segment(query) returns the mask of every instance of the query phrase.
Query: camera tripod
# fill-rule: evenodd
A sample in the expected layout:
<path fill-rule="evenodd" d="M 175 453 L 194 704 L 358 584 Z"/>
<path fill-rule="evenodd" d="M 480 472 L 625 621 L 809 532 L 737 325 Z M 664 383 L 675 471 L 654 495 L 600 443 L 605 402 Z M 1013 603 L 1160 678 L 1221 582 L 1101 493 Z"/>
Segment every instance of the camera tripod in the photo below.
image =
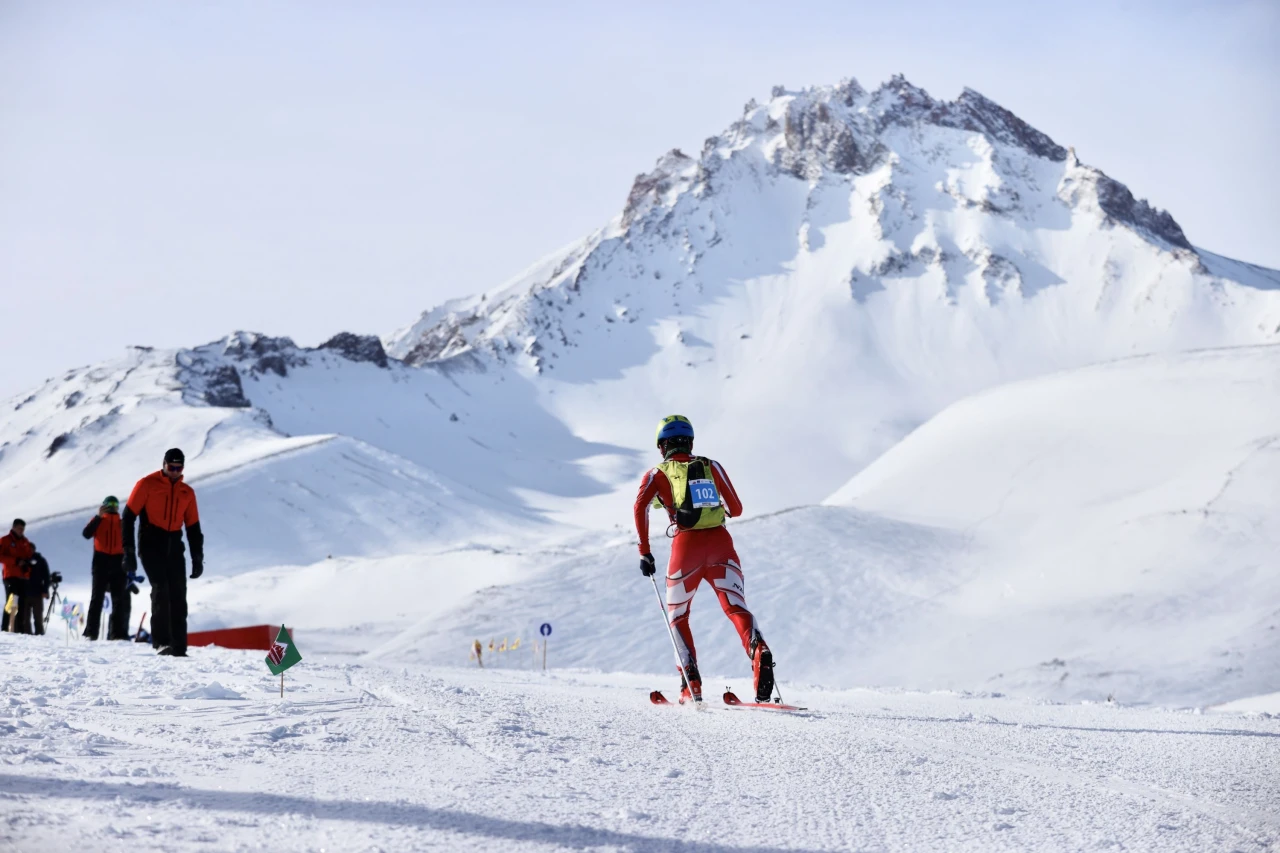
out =
<path fill-rule="evenodd" d="M 58 591 L 59 583 L 55 581 L 52 585 L 49 603 L 44 620 L 44 624 L 48 625 L 55 605 L 60 599 Z"/>

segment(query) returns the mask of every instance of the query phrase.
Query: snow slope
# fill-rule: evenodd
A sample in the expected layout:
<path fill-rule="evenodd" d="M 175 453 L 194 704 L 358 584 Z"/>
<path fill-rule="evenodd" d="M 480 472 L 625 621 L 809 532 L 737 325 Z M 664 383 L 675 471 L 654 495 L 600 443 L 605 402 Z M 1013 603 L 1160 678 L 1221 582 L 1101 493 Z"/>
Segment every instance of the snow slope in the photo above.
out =
<path fill-rule="evenodd" d="M 165 447 L 180 446 L 187 452 L 187 478 L 198 490 L 212 574 L 280 564 L 304 565 L 329 556 L 379 556 L 486 541 L 501 543 L 531 535 L 554 537 L 536 512 L 519 501 L 518 491 L 536 486 L 551 494 L 586 495 L 603 487 L 573 461 L 610 452 L 581 441 L 549 417 L 530 415 L 519 394 L 500 378 L 454 364 L 448 369 L 417 369 L 386 359 L 376 339 L 372 356 L 349 350 L 302 350 L 287 340 L 240 333 L 195 350 L 161 351 L 138 349 L 108 365 L 71 371 L 18 402 L 0 427 L 0 503 L 29 520 L 31 537 L 70 580 L 87 576 L 88 550 L 78 533 L 106 493 L 125 498 L 136 479 L 158 468 Z"/>
<path fill-rule="evenodd" d="M 894 653 L 924 684 L 999 671 L 1015 686 L 1056 678 L 1070 694 L 1102 693 L 1189 702 L 1200 696 L 1236 698 L 1272 691 L 1280 681 L 1280 519 L 1280 347 L 1269 346 L 1131 359 L 1004 386 L 955 404 L 925 425 L 835 493 L 827 503 L 956 532 L 984 549 L 982 570 L 959 576 L 955 588 L 932 603 L 938 612 L 914 627 L 915 643 Z"/>
<path fill-rule="evenodd" d="M 61 646 L 59 638 L 0 637 L 0 751 L 0 845 L 9 849 L 186 850 L 595 850 L 742 853 L 789 850 L 1009 850 L 1052 849 L 1269 850 L 1280 841 L 1280 788 L 1273 770 L 1280 760 L 1280 721 L 1265 716 L 1207 715 L 1092 705 L 1033 704 L 1003 697 L 942 693 L 799 690 L 791 697 L 813 708 L 800 717 L 719 708 L 700 713 L 649 705 L 646 679 L 623 676 L 333 664 L 309 655 L 306 634 L 298 635 L 304 662 L 287 673 L 285 699 L 258 654 L 198 648 L 186 661 L 153 657 L 125 644 Z"/>

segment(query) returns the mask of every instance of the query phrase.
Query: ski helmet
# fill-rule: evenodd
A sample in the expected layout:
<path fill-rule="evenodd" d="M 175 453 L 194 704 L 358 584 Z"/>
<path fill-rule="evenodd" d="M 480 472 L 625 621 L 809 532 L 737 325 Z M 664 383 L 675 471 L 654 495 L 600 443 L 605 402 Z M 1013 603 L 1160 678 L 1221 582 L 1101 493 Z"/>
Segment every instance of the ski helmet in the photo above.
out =
<path fill-rule="evenodd" d="M 119 502 L 117 497 L 113 495 L 108 495 L 102 502 L 101 507 L 109 509 L 118 509 L 119 505 Z"/>
<path fill-rule="evenodd" d="M 671 415 L 664 418 L 659 424 L 656 435 L 656 443 L 660 445 L 665 440 L 678 437 L 686 437 L 691 440 L 694 438 L 694 430 L 689 419 L 681 415 Z"/>

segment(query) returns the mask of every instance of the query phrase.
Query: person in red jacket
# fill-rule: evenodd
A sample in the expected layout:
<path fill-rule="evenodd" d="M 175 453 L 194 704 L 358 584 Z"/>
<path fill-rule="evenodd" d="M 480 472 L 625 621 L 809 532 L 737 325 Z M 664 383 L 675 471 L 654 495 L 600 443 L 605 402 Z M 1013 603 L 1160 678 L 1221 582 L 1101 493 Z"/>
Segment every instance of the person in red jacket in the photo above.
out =
<path fill-rule="evenodd" d="M 98 639 L 104 598 L 107 593 L 111 594 L 112 609 L 107 639 L 127 639 L 129 630 L 129 581 L 124 568 L 124 545 L 118 498 L 113 495 L 104 499 L 97 514 L 90 520 L 82 532 L 83 538 L 94 540 L 94 550 L 91 567 L 92 591 L 84 636 L 92 641 Z"/>
<path fill-rule="evenodd" d="M 30 633 L 32 624 L 31 611 L 32 601 L 28 587 L 30 574 L 29 563 L 35 552 L 35 546 L 25 535 L 25 522 L 21 519 L 14 519 L 9 534 L 0 538 L 0 563 L 3 567 L 3 582 L 6 605 L 11 595 L 16 597 L 18 612 L 14 613 L 4 612 L 3 630 L 7 632 Z"/>
<path fill-rule="evenodd" d="M 151 585 L 151 642 L 161 655 L 185 656 L 187 649 L 186 567 L 182 534 L 185 527 L 192 558 L 191 579 L 199 578 L 203 571 L 203 539 L 194 489 L 183 482 L 184 453 L 175 447 L 165 453 L 162 469 L 139 480 L 131 493 L 122 516 L 124 567 L 127 574 L 134 575 L 140 557 L 144 571 Z M 135 547 L 135 521 L 140 523 Z"/>
<path fill-rule="evenodd" d="M 774 684 L 773 657 L 745 603 L 745 584 L 739 559 L 724 521 L 742 514 L 742 504 L 723 467 L 718 462 L 692 455 L 694 433 L 689 419 L 673 414 L 659 424 L 656 443 L 664 461 L 644 475 L 634 506 L 634 520 L 639 539 L 642 574 L 652 576 L 657 569 L 649 546 L 648 513 L 651 504 L 665 508 L 671 521 L 667 531 L 675 530 L 666 576 L 668 618 L 674 630 L 682 671 L 681 701 L 701 702 L 701 683 L 689 621 L 691 601 L 703 580 L 711 584 L 727 617 L 733 622 L 752 665 L 757 701 L 771 702 Z"/>

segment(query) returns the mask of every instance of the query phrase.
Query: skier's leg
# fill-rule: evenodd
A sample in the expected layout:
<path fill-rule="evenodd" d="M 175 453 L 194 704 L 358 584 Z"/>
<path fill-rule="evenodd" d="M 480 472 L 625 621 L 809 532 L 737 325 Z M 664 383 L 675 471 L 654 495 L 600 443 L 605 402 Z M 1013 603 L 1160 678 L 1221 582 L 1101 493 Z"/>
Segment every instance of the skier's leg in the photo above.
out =
<path fill-rule="evenodd" d="M 669 621 L 675 631 L 677 648 L 682 666 L 687 667 L 696 662 L 696 651 L 693 638 L 689 627 L 690 606 L 702 577 L 702 569 L 692 569 L 666 578 L 667 588 L 666 601 Z"/>
<path fill-rule="evenodd" d="M 701 701 L 701 680 L 696 663 L 696 650 L 689 625 L 690 605 L 702 578 L 703 572 L 701 564 L 678 537 L 673 545 L 666 578 L 666 600 L 668 619 L 673 630 L 684 686 L 681 701 L 685 701 L 684 689 L 688 691 L 690 698 Z"/>
<path fill-rule="evenodd" d="M 745 582 L 736 556 L 732 559 L 709 570 L 708 575 L 715 589 L 723 610 L 735 626 L 752 665 L 754 686 L 756 691 L 756 701 L 765 702 L 771 700 L 774 690 L 773 656 L 771 651 L 758 629 L 753 615 L 745 604 Z"/>
<path fill-rule="evenodd" d="M 752 641 L 757 633 L 756 622 L 745 601 L 745 580 L 736 559 L 731 559 L 724 564 L 712 567 L 707 573 L 707 577 L 711 582 L 724 612 L 734 625 L 738 633 L 744 649 L 750 657 Z"/>

